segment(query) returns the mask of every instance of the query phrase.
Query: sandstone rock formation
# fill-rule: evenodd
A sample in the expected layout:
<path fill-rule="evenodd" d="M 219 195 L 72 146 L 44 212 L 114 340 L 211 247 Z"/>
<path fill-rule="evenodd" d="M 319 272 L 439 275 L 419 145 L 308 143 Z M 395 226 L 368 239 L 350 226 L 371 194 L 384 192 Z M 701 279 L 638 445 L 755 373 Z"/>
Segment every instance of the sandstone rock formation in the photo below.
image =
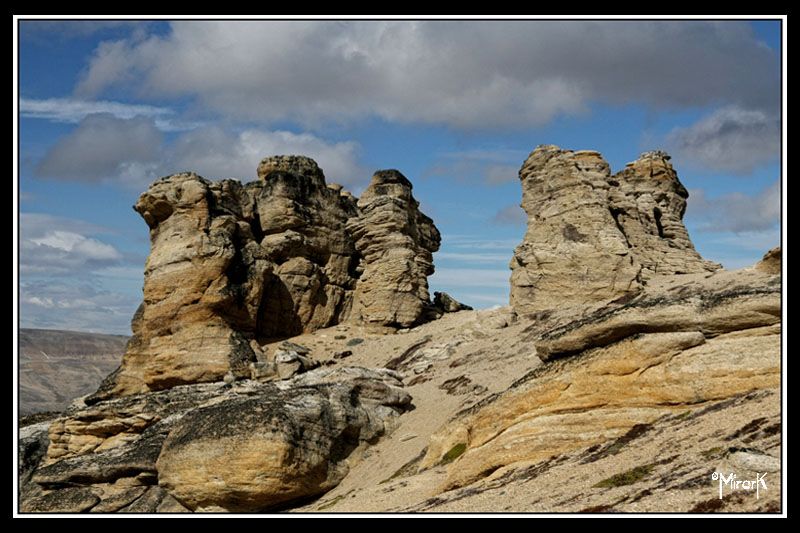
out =
<path fill-rule="evenodd" d="M 100 512 L 155 512 L 169 494 L 172 508 L 248 511 L 266 510 L 290 500 L 307 497 L 329 490 L 347 474 L 350 453 L 372 442 L 392 428 L 395 418 L 408 408 L 411 399 L 393 371 L 344 367 L 335 369 L 318 369 L 279 383 L 236 382 L 231 386 L 220 383 L 176 386 L 167 390 L 127 396 L 72 411 L 50 425 L 48 452 L 31 475 L 36 450 L 41 450 L 42 429 L 24 440 L 26 463 L 24 482 L 29 496 L 23 501 L 22 511 L 81 512 L 91 509 Z"/>
<path fill-rule="evenodd" d="M 728 272 L 699 258 L 680 223 L 686 197 L 664 153 L 649 153 L 612 178 L 600 154 L 539 147 L 521 172 L 530 227 L 513 260 L 512 308 L 443 313 L 463 306 L 442 294 L 430 305 L 424 283 L 439 234 L 413 201 L 410 185 L 398 172 L 378 172 L 360 201 L 325 183 L 315 164 L 305 158 L 269 158 L 258 167 L 264 182 L 242 186 L 229 180 L 215 185 L 188 173 L 157 182 L 138 204 L 151 229 L 155 250 L 148 262 L 146 290 L 123 367 L 83 406 L 78 401 L 60 418 L 22 428 L 18 446 L 21 511 L 26 512 L 422 511 L 653 512 L 781 512 L 781 251 L 774 248 L 754 267 Z M 719 497 L 711 474 L 736 471 L 740 480 L 768 472 L 768 488 L 759 498 L 741 492 Z M 290 340 L 265 338 L 276 327 L 301 333 Z M 180 282 L 190 279 L 172 294 L 167 284 Z M 409 326 L 390 332 L 376 325 Z M 440 320 L 418 323 L 423 317 L 438 314 Z M 280 305 L 268 298 L 277 288 Z"/>
<path fill-rule="evenodd" d="M 440 236 L 432 221 L 419 211 L 408 180 L 396 171 L 379 171 L 359 201 L 336 185 L 327 186 L 321 169 L 309 157 L 277 156 L 264 159 L 258 167 L 258 181 L 243 185 L 233 180 L 211 182 L 189 172 L 159 179 L 141 196 L 135 207 L 150 227 L 151 247 L 145 270 L 144 300 L 132 322 L 133 334 L 118 372 L 109 377 L 89 402 L 184 384 L 217 381 L 230 372 L 234 378 L 250 377 L 252 366 L 271 356 L 260 352 L 260 340 L 292 336 L 352 319 L 371 324 L 408 327 L 424 319 L 429 302 L 426 277 L 433 272 L 432 253 L 438 249 Z"/>
<path fill-rule="evenodd" d="M 560 307 L 605 302 L 636 294 L 653 276 L 714 271 L 720 266 L 703 260 L 694 249 L 682 222 L 688 195 L 669 162 L 669 156 L 659 151 L 645 153 L 622 171 L 612 176 L 608 164 L 598 152 L 564 150 L 552 145 L 542 145 L 532 152 L 520 170 L 523 193 L 522 206 L 528 215 L 528 229 L 511 262 L 511 306 L 520 314 L 534 314 Z"/>
<path fill-rule="evenodd" d="M 357 201 L 361 216 L 350 220 L 348 228 L 355 240 L 355 245 L 365 264 L 364 271 L 359 280 L 354 297 L 353 316 L 365 322 L 402 327 L 414 325 L 424 313 L 430 300 L 427 288 L 427 277 L 434 272 L 432 253 L 439 249 L 440 235 L 432 220 L 419 211 L 417 202 L 411 194 L 412 186 L 408 179 L 396 170 L 376 172 L 369 186 Z"/>
<path fill-rule="evenodd" d="M 562 319 L 563 325 L 552 327 L 533 323 L 527 335 L 540 358 L 551 362 L 525 376 L 509 391 L 473 414 L 452 422 L 432 437 L 422 468 L 434 466 L 455 446 L 464 446 L 460 456 L 450 467 L 444 489 L 463 486 L 496 471 L 499 476 L 508 465 L 537 463 L 549 457 L 589 447 L 623 435 L 637 424 L 651 424 L 660 417 L 757 390 L 774 389 L 780 386 L 780 277 L 749 270 L 718 273 L 712 276 L 677 276 L 648 287 L 643 294 L 628 303 L 612 304 L 588 314 L 585 318 Z"/>
<path fill-rule="evenodd" d="M 755 269 L 769 274 L 780 275 L 781 271 L 782 258 L 781 247 L 778 246 L 769 250 L 759 262 L 754 267 Z"/>

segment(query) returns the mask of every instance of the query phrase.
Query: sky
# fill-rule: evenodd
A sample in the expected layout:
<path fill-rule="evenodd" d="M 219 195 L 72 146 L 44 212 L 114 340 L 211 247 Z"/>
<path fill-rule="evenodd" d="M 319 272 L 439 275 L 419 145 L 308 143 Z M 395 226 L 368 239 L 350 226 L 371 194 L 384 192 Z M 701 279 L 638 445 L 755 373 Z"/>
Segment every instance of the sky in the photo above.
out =
<path fill-rule="evenodd" d="M 556 144 L 564 148 L 600 150 L 616 173 L 645 150 L 665 149 L 690 195 L 685 222 L 699 253 L 732 269 L 750 265 L 780 241 L 781 156 L 781 23 L 777 21 L 341 21 L 62 21 L 24 20 L 19 22 L 19 158 L 18 165 L 20 326 L 129 334 L 129 321 L 142 298 L 143 268 L 149 248 L 148 227 L 130 206 L 155 178 L 190 169 L 209 179 L 255 180 L 258 160 L 273 154 L 306 154 L 319 162 L 329 182 L 339 182 L 358 196 L 376 169 L 397 168 L 413 182 L 415 197 L 443 234 L 430 285 L 480 309 L 508 303 L 509 260 L 526 229 L 517 170 L 537 144 Z"/>

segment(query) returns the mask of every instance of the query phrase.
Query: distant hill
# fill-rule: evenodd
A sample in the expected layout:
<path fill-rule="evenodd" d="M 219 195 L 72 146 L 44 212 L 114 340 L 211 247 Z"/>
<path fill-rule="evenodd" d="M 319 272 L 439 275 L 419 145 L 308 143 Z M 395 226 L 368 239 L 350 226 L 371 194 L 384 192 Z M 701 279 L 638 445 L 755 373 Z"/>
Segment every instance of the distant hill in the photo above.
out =
<path fill-rule="evenodd" d="M 97 334 L 69 331 L 22 328 L 19 333 L 20 393 L 19 398 L 21 415 L 44 411 L 59 411 L 67 407 L 74 398 L 93 392 L 104 377 L 116 368 L 120 363 L 128 337 L 120 335 Z"/>

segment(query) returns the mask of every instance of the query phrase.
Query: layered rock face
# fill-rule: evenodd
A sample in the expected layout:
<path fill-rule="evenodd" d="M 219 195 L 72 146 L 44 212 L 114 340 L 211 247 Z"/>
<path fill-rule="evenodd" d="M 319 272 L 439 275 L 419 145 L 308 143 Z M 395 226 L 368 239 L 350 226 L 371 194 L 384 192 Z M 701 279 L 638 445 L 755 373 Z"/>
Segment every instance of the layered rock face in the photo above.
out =
<path fill-rule="evenodd" d="M 526 337 L 545 364 L 515 382 L 512 388 L 481 409 L 448 424 L 433 436 L 421 467 L 435 466 L 454 446 L 461 446 L 460 458 L 449 468 L 444 488 L 462 487 L 495 471 L 499 477 L 511 465 L 519 468 L 589 447 L 621 437 L 638 424 L 652 424 L 661 419 L 755 391 L 776 390 L 780 384 L 780 277 L 752 269 L 733 272 L 721 272 L 707 278 L 695 275 L 670 277 L 649 286 L 630 302 L 612 304 L 593 311 L 587 307 L 585 317 L 570 319 L 568 313 L 560 315 L 555 323 L 532 323 Z"/>
<path fill-rule="evenodd" d="M 23 512 L 124 512 L 227 511 L 264 511 L 294 499 L 311 497 L 333 488 L 348 472 L 348 455 L 392 430 L 395 418 L 409 407 L 411 399 L 394 371 L 344 367 L 335 369 L 318 369 L 285 381 L 266 383 L 248 380 L 227 385 L 223 383 L 184 385 L 161 391 L 121 397 L 72 411 L 49 426 L 49 444 L 46 430 L 32 431 L 21 443 Z"/>
<path fill-rule="evenodd" d="M 662 152 L 647 152 L 620 172 L 612 176 L 608 164 L 598 152 L 564 150 L 552 145 L 543 145 L 533 151 L 520 169 L 523 194 L 522 206 L 528 215 L 528 228 L 523 241 L 516 249 L 511 264 L 511 305 L 519 314 L 532 314 L 560 307 L 605 302 L 636 293 L 654 276 L 682 273 L 711 272 L 719 268 L 717 264 L 706 261 L 694 250 L 682 221 L 688 195 L 669 162 L 669 156 Z"/>
<path fill-rule="evenodd" d="M 408 180 L 396 171 L 378 171 L 360 201 L 337 185 L 327 185 L 322 171 L 309 157 L 277 156 L 264 159 L 258 167 L 258 181 L 244 185 L 231 179 L 212 183 L 190 172 L 159 179 L 141 196 L 135 207 L 150 227 L 151 251 L 145 270 L 144 300 L 132 323 L 133 333 L 120 370 L 109 378 L 89 402 L 118 395 L 158 390 L 177 385 L 220 380 L 228 371 L 237 377 L 249 376 L 249 365 L 265 358 L 258 345 L 261 339 L 288 337 L 352 319 L 371 324 L 406 327 L 421 321 L 429 302 L 426 277 L 433 272 L 431 253 L 438 249 L 440 236 L 432 221 L 419 211 Z"/>
<path fill-rule="evenodd" d="M 373 177 L 370 185 L 358 200 L 358 207 L 362 216 L 351 219 L 348 228 L 355 240 L 355 245 L 364 262 L 364 271 L 357 286 L 354 297 L 353 315 L 364 322 L 407 327 L 417 322 L 429 305 L 427 278 L 434 270 L 432 253 L 439 249 L 440 235 L 432 220 L 419 211 L 419 205 L 412 195 L 412 184 L 397 170 L 378 171 Z"/>

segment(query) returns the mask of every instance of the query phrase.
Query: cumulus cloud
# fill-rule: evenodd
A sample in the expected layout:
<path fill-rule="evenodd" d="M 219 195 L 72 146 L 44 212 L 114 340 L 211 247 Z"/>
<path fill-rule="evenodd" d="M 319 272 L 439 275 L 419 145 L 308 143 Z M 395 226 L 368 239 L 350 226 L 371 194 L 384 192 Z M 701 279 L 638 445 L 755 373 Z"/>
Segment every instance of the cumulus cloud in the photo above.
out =
<path fill-rule="evenodd" d="M 254 177 L 258 163 L 265 156 L 279 154 L 300 154 L 309 156 L 317 162 L 323 170 L 328 181 L 352 185 L 370 178 L 358 162 L 360 147 L 358 143 L 350 141 L 340 142 L 330 142 L 308 133 L 299 133 L 250 129 L 237 133 L 231 133 L 217 127 L 208 127 L 189 132 L 181 136 L 166 151 L 167 162 L 162 167 L 162 174 L 183 170 L 193 170 L 206 177 L 213 178 L 237 177 L 246 179 Z"/>
<path fill-rule="evenodd" d="M 23 274 L 42 274 L 79 275 L 90 270 L 119 264 L 124 257 L 115 247 L 88 235 L 104 232 L 101 228 L 81 221 L 39 213 L 21 213 L 20 218 L 20 267 Z"/>
<path fill-rule="evenodd" d="M 247 179 L 255 176 L 255 170 L 262 157 L 277 154 L 302 154 L 314 158 L 323 169 L 329 180 L 348 185 L 358 184 L 369 177 L 359 163 L 359 144 L 351 141 L 330 142 L 311 134 L 251 129 L 233 133 L 218 127 L 203 127 L 180 134 L 172 142 L 166 142 L 152 117 L 119 118 L 106 113 L 86 116 L 74 130 L 63 137 L 45 154 L 36 169 L 38 176 L 79 181 L 114 181 L 128 184 L 133 187 L 142 187 L 157 177 L 183 171 L 191 170 L 210 179 L 233 177 Z"/>
<path fill-rule="evenodd" d="M 20 240 L 19 245 L 21 326 L 26 327 L 52 328 L 129 333 L 129 322 L 140 298 L 139 289 L 123 292 L 104 289 L 103 279 L 110 278 L 127 283 L 140 289 L 142 281 L 141 263 L 134 269 L 130 259 L 111 244 L 98 237 L 110 232 L 105 228 L 79 220 L 40 213 L 21 213 L 20 218 Z"/>
<path fill-rule="evenodd" d="M 39 176 L 93 182 L 111 179 L 124 173 L 132 165 L 144 166 L 153 165 L 158 161 L 162 138 L 152 119 L 144 117 L 121 119 L 107 113 L 88 115 L 80 123 L 75 130 L 58 140 L 37 165 L 36 172 Z"/>
<path fill-rule="evenodd" d="M 500 209 L 494 216 L 492 220 L 495 224 L 508 225 L 525 225 L 527 222 L 527 216 L 524 210 L 518 204 L 513 204 Z"/>
<path fill-rule="evenodd" d="M 94 96 L 118 85 L 132 86 L 142 95 L 157 98 L 194 97 L 200 106 L 237 119 L 277 121 L 289 119 L 314 125 L 327 120 L 346 120 L 372 116 L 400 122 L 440 123 L 459 128 L 483 128 L 540 125 L 559 115 L 583 113 L 592 102 L 642 104 L 655 107 L 700 106 L 721 102 L 749 109 L 772 109 L 778 105 L 778 64 L 773 51 L 762 45 L 746 22 L 657 21 L 173 21 L 170 32 L 103 42 L 98 46 L 85 73 L 76 88 L 77 95 Z"/>
<path fill-rule="evenodd" d="M 691 190 L 687 208 L 687 219 L 697 222 L 699 231 L 710 232 L 731 232 L 738 233 L 757 232 L 772 229 L 779 223 L 781 214 L 780 209 L 781 196 L 780 191 L 780 181 L 777 180 L 754 195 L 749 195 L 737 192 L 727 194 L 717 197 L 709 198 L 703 190 Z"/>
<path fill-rule="evenodd" d="M 667 143 L 674 155 L 686 162 L 711 169 L 739 174 L 750 174 L 759 165 L 775 160 L 780 152 L 780 126 L 778 117 L 759 110 L 745 109 L 738 107 L 727 107 L 716 111 L 690 126 L 673 130 L 667 137 Z"/>

